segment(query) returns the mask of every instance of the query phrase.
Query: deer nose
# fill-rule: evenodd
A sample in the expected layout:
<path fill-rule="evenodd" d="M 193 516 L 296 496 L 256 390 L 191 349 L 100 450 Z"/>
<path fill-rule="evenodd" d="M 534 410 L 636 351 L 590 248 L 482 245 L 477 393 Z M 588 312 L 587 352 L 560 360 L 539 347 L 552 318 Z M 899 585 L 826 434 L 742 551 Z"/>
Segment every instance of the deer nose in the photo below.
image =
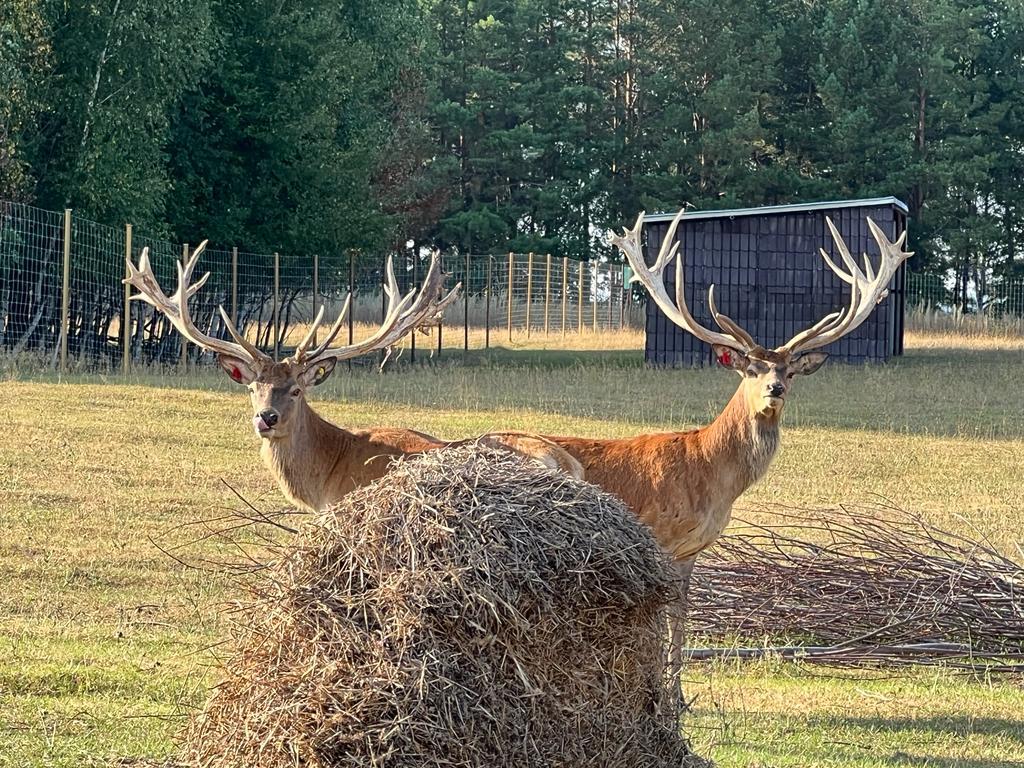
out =
<path fill-rule="evenodd" d="M 279 415 L 274 409 L 265 409 L 260 411 L 259 416 L 267 427 L 271 427 L 275 426 L 279 419 Z"/>
<path fill-rule="evenodd" d="M 780 397 L 785 393 L 785 388 L 783 384 L 777 382 L 768 385 L 767 392 L 770 396 L 775 397 Z"/>

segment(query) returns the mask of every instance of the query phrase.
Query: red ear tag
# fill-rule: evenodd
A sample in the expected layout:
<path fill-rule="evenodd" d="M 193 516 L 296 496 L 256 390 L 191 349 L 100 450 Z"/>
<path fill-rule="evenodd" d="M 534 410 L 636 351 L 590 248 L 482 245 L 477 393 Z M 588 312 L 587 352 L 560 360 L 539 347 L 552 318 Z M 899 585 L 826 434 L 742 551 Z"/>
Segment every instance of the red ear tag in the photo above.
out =
<path fill-rule="evenodd" d="M 242 374 L 240 370 L 237 366 L 232 366 L 229 376 L 236 382 L 241 382 L 242 378 Z"/>
<path fill-rule="evenodd" d="M 730 351 L 724 351 L 718 358 L 721 365 L 726 366 L 730 366 L 732 362 L 732 357 Z"/>

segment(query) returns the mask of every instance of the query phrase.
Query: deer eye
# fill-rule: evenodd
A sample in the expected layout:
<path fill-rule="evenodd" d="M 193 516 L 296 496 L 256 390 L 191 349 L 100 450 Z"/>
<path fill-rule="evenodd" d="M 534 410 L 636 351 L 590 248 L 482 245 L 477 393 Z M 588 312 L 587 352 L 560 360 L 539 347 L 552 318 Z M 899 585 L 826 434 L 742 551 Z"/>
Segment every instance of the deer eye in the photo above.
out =
<path fill-rule="evenodd" d="M 301 388 L 297 387 L 296 387 L 292 389 L 291 394 L 292 397 L 297 397 L 302 394 L 300 393 L 302 392 Z"/>

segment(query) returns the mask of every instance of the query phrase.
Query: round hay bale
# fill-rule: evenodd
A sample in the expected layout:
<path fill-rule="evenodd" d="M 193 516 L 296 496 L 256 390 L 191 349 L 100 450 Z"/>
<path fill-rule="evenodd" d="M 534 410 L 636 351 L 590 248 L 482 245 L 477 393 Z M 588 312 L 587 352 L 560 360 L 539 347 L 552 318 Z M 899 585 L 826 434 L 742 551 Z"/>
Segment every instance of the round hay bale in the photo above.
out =
<path fill-rule="evenodd" d="M 389 474 L 311 519 L 289 554 L 263 573 L 242 615 L 224 680 L 184 734 L 184 758 L 199 766 L 517 766 L 701 766 L 678 733 L 676 713 L 664 683 L 663 610 L 674 589 L 671 567 L 649 533 L 615 498 L 590 485 L 548 471 L 507 452 L 465 445 L 398 462 Z"/>

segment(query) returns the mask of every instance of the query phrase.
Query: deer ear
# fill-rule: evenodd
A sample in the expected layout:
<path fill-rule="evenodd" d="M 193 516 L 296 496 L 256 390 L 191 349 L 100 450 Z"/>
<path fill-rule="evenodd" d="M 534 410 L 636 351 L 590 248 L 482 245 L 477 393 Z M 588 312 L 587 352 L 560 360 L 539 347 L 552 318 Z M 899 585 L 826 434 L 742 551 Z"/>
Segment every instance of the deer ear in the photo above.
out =
<path fill-rule="evenodd" d="M 252 368 L 250 363 L 239 358 L 223 353 L 218 353 L 217 358 L 219 364 L 232 380 L 243 385 L 249 385 L 256 377 L 256 373 Z"/>
<path fill-rule="evenodd" d="M 828 353 L 818 352 L 812 352 L 803 355 L 798 358 L 791 365 L 794 374 L 808 375 L 817 371 L 829 357 Z"/>
<path fill-rule="evenodd" d="M 749 364 L 749 360 L 747 356 L 738 350 L 725 345 L 712 344 L 713 351 L 718 362 L 721 366 L 735 370 L 742 374 L 745 372 Z"/>
<path fill-rule="evenodd" d="M 332 374 L 337 362 L 337 358 L 329 357 L 315 362 L 303 370 L 299 377 L 300 382 L 307 388 L 319 385 L 328 378 Z"/>

